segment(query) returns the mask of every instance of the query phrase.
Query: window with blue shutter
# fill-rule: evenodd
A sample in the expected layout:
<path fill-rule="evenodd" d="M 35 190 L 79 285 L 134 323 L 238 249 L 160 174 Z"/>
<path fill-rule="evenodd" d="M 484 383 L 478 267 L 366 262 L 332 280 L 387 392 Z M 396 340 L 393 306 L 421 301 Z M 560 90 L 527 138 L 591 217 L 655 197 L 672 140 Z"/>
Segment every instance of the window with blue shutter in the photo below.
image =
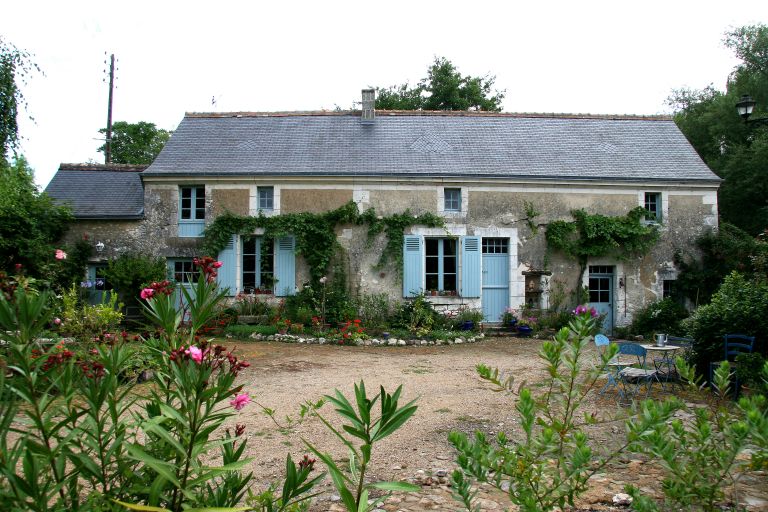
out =
<path fill-rule="evenodd" d="M 275 295 L 279 296 L 294 295 L 296 286 L 295 281 L 296 276 L 295 261 L 295 241 L 294 237 L 282 237 L 274 241 L 275 258 L 274 273 L 276 281 L 274 287 Z"/>
<path fill-rule="evenodd" d="M 217 280 L 220 288 L 224 289 L 228 289 L 227 295 L 233 296 L 237 293 L 236 284 L 236 255 L 235 251 L 236 243 L 236 235 L 233 235 L 227 245 L 219 253 L 218 260 L 222 262 L 222 266 L 218 270 Z"/>
<path fill-rule="evenodd" d="M 241 266 L 241 289 L 243 293 L 274 293 L 274 283 L 275 279 L 274 268 L 274 261 L 273 240 L 256 236 L 242 237 Z"/>
<path fill-rule="evenodd" d="M 481 270 L 481 237 L 467 236 L 462 238 L 462 284 L 461 295 L 464 297 L 481 297 L 481 292 L 482 277 Z"/>
<path fill-rule="evenodd" d="M 179 237 L 201 237 L 205 226 L 205 186 L 184 186 L 179 188 Z"/>
<path fill-rule="evenodd" d="M 412 235 L 407 235 L 404 237 L 403 258 L 404 265 L 403 274 L 403 293 L 404 297 L 413 297 L 422 292 L 423 286 L 423 263 L 424 259 L 423 240 L 422 236 Z"/>

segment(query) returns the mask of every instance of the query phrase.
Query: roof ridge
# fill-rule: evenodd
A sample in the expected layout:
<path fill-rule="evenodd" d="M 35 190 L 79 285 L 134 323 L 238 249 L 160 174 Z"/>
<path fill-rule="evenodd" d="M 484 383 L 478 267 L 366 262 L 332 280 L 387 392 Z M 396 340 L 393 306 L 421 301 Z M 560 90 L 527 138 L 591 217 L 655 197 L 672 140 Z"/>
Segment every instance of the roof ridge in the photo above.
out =
<path fill-rule="evenodd" d="M 142 172 L 148 168 L 149 164 L 119 164 L 75 163 L 60 163 L 59 170 L 62 171 L 99 171 L 136 172 Z"/>
<path fill-rule="evenodd" d="M 447 111 L 401 110 L 376 110 L 376 115 L 383 117 L 393 116 L 456 117 L 484 117 L 517 118 L 573 119 L 621 120 L 670 121 L 674 118 L 670 115 L 657 114 L 651 115 L 629 114 L 601 114 L 579 113 L 543 113 L 531 112 L 525 113 L 505 112 L 469 111 Z M 346 116 L 361 116 L 360 110 L 335 111 L 320 110 L 318 111 L 291 111 L 257 112 L 242 111 L 230 112 L 186 112 L 184 117 L 195 118 L 205 118 L 280 117 Z"/>

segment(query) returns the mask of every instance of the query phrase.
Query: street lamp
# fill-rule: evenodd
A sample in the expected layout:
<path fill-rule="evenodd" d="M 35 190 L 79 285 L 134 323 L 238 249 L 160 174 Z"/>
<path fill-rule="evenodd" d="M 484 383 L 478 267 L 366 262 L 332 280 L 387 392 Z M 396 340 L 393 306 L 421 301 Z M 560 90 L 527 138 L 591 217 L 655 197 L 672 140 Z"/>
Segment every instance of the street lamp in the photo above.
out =
<path fill-rule="evenodd" d="M 105 249 L 105 245 L 103 242 L 99 241 L 95 246 L 97 252 L 100 253 Z"/>
<path fill-rule="evenodd" d="M 742 95 L 740 101 L 736 103 L 737 113 L 744 119 L 745 123 L 768 123 L 768 117 L 749 119 L 753 112 L 756 102 L 748 95 Z"/>

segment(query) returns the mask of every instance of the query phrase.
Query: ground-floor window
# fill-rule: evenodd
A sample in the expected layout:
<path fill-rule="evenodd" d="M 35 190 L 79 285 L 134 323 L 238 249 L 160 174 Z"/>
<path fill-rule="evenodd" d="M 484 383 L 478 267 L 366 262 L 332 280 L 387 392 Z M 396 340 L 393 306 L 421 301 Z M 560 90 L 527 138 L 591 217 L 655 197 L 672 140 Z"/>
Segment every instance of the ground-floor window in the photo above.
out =
<path fill-rule="evenodd" d="M 180 284 L 191 284 L 195 282 L 197 273 L 192 259 L 174 259 L 170 261 L 170 269 L 172 272 L 172 276 L 174 281 Z"/>
<path fill-rule="evenodd" d="M 262 237 L 253 236 L 242 238 L 241 273 L 242 292 L 247 293 L 254 293 L 258 291 L 272 291 L 275 283 L 274 248 L 273 241 Z"/>
<path fill-rule="evenodd" d="M 454 238 L 427 238 L 425 241 L 425 286 L 427 290 L 448 291 L 457 291 L 457 278 L 458 240 Z"/>

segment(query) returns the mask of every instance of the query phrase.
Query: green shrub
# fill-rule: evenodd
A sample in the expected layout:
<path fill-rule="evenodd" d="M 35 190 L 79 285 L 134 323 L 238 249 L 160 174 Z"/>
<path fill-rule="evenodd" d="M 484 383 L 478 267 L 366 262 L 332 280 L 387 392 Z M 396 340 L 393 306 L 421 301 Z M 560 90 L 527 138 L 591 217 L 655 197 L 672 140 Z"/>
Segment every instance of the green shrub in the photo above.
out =
<path fill-rule="evenodd" d="M 141 289 L 146 285 L 155 281 L 161 281 L 166 278 L 167 270 L 166 264 L 163 258 L 157 258 L 136 254 L 124 254 L 115 259 L 110 261 L 108 267 L 104 271 L 104 278 L 114 286 L 115 291 L 119 294 L 121 301 L 128 305 L 135 305 Z"/>
<path fill-rule="evenodd" d="M 101 304 L 90 305 L 82 301 L 77 287 L 73 284 L 62 296 L 62 321 L 59 332 L 88 341 L 104 332 L 115 329 L 123 319 L 123 315 L 121 311 L 123 304 L 117 302 L 117 293 L 105 294 Z"/>
<path fill-rule="evenodd" d="M 363 323 L 373 329 L 383 328 L 389 325 L 392 309 L 388 294 L 361 294 L 355 301 L 358 314 Z"/>
<path fill-rule="evenodd" d="M 734 272 L 728 276 L 713 297 L 711 303 L 699 307 L 685 323 L 687 334 L 694 338 L 694 357 L 699 373 L 705 375 L 709 373 L 708 362 L 723 360 L 723 338 L 725 334 L 744 334 L 756 337 L 755 352 L 765 355 L 766 346 L 765 341 L 768 336 L 768 283 L 748 279 L 743 275 Z"/>
<path fill-rule="evenodd" d="M 643 335 L 647 339 L 651 339 L 653 334 L 658 333 L 665 333 L 677 336 L 683 335 L 684 330 L 680 323 L 689 316 L 688 311 L 680 304 L 671 298 L 665 299 L 652 303 L 635 313 L 630 328 L 630 333 Z"/>
<path fill-rule="evenodd" d="M 424 334 L 433 329 L 435 322 L 440 320 L 440 315 L 422 293 L 413 298 L 405 301 L 399 305 L 393 317 L 393 326 L 400 328 L 406 329 L 412 333 L 419 333 Z"/>

